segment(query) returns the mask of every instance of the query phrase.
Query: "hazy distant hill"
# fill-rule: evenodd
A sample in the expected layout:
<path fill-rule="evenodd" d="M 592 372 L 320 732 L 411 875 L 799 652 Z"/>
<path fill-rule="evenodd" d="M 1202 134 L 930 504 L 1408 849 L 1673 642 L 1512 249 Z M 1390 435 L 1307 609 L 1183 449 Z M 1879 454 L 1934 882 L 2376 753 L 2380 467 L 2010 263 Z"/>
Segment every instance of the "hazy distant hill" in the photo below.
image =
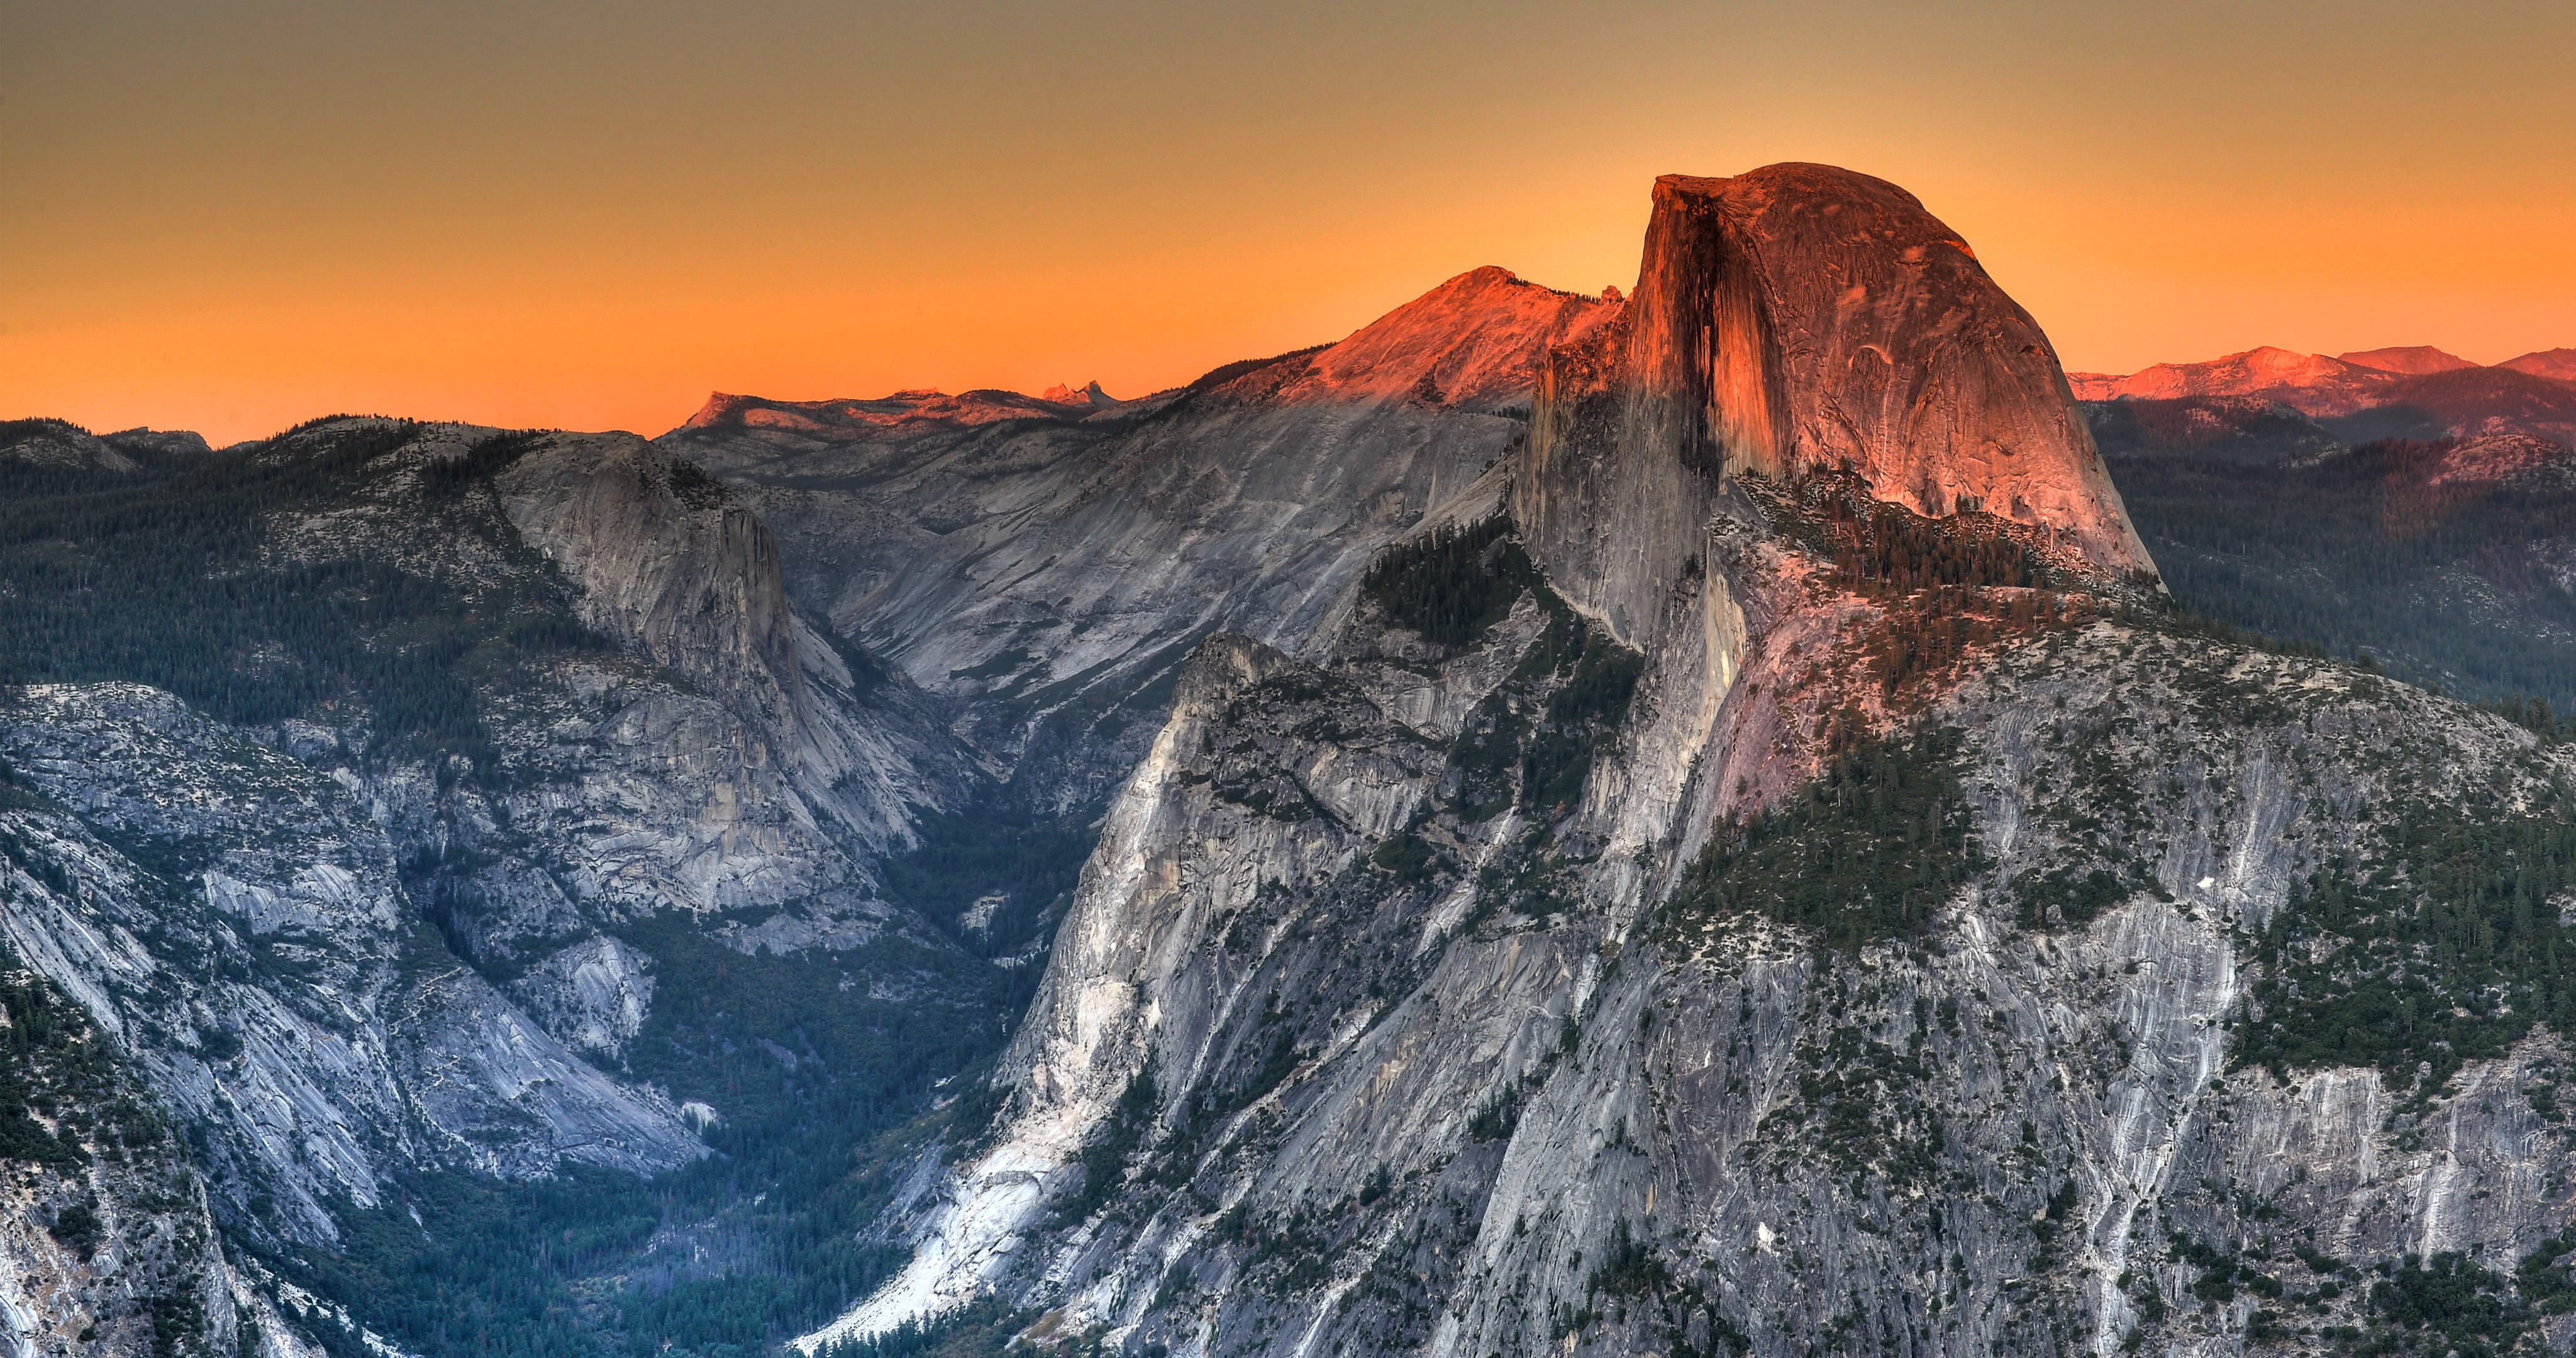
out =
<path fill-rule="evenodd" d="M 2424 439 L 2514 432 L 2576 447 L 2576 364 L 2565 358 L 2576 351 L 2554 350 L 2486 368 L 2429 347 L 2419 346 L 2349 353 L 2332 358 L 2266 347 L 2203 362 L 2160 364 L 2128 375 L 2069 374 L 2078 397 L 2088 402 L 2248 398 L 2287 407 L 2313 418 L 2349 444 L 2387 437 Z"/>

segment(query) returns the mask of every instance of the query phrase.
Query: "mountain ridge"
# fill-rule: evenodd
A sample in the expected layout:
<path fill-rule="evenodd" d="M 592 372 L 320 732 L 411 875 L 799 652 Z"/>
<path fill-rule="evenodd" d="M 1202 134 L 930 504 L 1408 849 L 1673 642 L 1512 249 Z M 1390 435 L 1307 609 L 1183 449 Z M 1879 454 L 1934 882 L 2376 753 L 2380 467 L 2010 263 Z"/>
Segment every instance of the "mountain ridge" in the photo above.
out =
<path fill-rule="evenodd" d="M 1929 498 L 1922 479 L 1800 456 L 1868 431 L 1810 426 L 1824 380 L 1769 360 L 1765 325 L 1817 337 L 1816 323 L 1751 284 L 1714 181 L 1664 181 L 1640 290 L 1608 337 L 1556 351 L 1499 517 L 1434 516 L 1387 548 L 1322 643 L 1295 654 L 1232 634 L 1199 645 L 1154 744 L 1120 791 L 1031 1011 L 995 1079 L 1008 1102 L 992 1132 L 959 1142 L 888 1227 L 914 1258 L 879 1294 L 799 1347 L 865 1337 L 989 1291 L 1131 1352 L 1184 1354 L 2111 1353 L 2233 1354 L 2307 1330 L 2395 1351 L 2414 1342 L 2410 1289 L 2453 1285 L 2495 1301 L 2494 1347 L 2568 1329 L 2527 1309 L 2562 1283 L 2569 1134 L 2515 1091 L 2560 1059 L 2571 1009 L 2534 975 L 2507 1027 L 2395 1051 L 2370 1007 L 2394 980 L 2359 940 L 2430 923 L 2404 886 L 2365 899 L 2334 883 L 2431 873 L 2449 838 L 2529 835 L 2534 891 L 2575 880 L 2562 826 L 2576 758 L 2549 737 L 2348 665 L 2214 640 L 2153 608 L 2097 509 L 2094 556 L 2046 557 L 2050 525 Z M 2525 928 L 2503 898 L 2442 887 L 2488 928 Z M 1919 243 L 1964 274 L 1966 247 L 1880 235 L 1888 268 Z M 2073 412 L 2050 359 L 2010 371 Z M 2091 480 L 2103 476 L 2081 427 L 2055 445 Z M 1891 369 L 1942 371 L 1920 331 Z M 1797 284 L 1839 298 L 1849 285 L 1823 270 Z"/>
<path fill-rule="evenodd" d="M 2265 347 L 2200 362 L 2158 364 L 2127 375 L 2069 373 L 2077 397 L 2088 402 L 2246 398 L 2281 404 L 2331 424 L 2350 443 L 2385 437 L 2425 438 L 2513 433 L 2576 447 L 2576 366 L 2553 357 L 2570 351 L 2548 350 L 2490 366 L 2476 364 L 2425 345 L 2351 353 L 2336 358 Z"/>
<path fill-rule="evenodd" d="M 1238 364 L 1127 402 L 1090 387 L 795 403 L 724 394 L 659 440 L 344 417 L 224 454 L 0 469 L 0 607 L 46 667 L 0 695 L 0 930 L 164 1096 L 170 1202 L 137 1215 L 199 1245 L 115 1298 L 118 1351 L 148 1352 L 149 1288 L 199 1295 L 202 1344 L 289 1354 L 731 1355 L 879 1336 L 872 1358 L 1041 1347 L 1071 1358 L 1612 1358 L 2239 1353 L 2268 1345 L 2567 1347 L 2576 1137 L 2553 1095 L 2574 1035 L 2575 755 L 2547 711 L 2491 712 L 2175 614 L 2044 333 L 1911 193 L 1833 166 L 1658 180 L 1635 296 L 1592 299 L 1473 269 L 1331 345 Z M 2443 546 L 2481 496 L 2547 491 L 2555 447 L 2506 428 L 2427 444 L 2387 439 L 2246 477 L 2329 482 L 2340 518 L 2219 536 L 2367 531 Z M 57 1174 L 16 1199 L 58 1228 L 0 1233 L 0 1300 L 59 1329 L 77 1312 L 16 1280 L 74 1278 L 77 1185 Z M 2184 413 L 2267 419 L 2300 438 L 2336 420 L 2233 395 Z M 2491 396 L 2492 369 L 2383 377 L 2455 405 Z M 98 1178 L 103 1220 L 139 1196 Z M 2127 400 L 2140 438 L 2172 408 Z"/>

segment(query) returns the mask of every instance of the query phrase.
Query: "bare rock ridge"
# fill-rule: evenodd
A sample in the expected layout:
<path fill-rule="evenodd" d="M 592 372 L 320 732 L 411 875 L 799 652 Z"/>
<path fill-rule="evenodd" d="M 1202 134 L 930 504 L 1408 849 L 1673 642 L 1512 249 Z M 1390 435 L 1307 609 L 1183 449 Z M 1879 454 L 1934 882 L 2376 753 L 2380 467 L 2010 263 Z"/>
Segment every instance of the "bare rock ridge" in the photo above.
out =
<path fill-rule="evenodd" d="M 680 430 L 737 429 L 764 432 L 792 440 L 802 438 L 838 443 L 864 441 L 890 431 L 907 431 L 926 426 L 971 426 L 1011 420 L 1075 418 L 1096 406 L 1085 393 L 1067 393 L 1059 387 L 1038 398 L 996 389 L 977 389 L 954 395 L 930 389 L 904 389 L 880 398 L 783 401 L 748 395 L 712 393 L 705 404 L 682 425 Z"/>
<path fill-rule="evenodd" d="M 2257 396 L 2288 400 L 2311 415 L 2339 415 L 2404 394 L 2408 379 L 2477 371 L 2520 374 L 2558 383 L 2576 382 L 2576 349 L 2539 350 L 2488 367 L 2430 346 L 2401 346 L 2327 356 L 2265 346 L 2204 361 L 2159 363 L 2128 374 L 2078 372 L 2067 375 L 2079 399 L 2091 401 L 2118 399 L 2167 399 L 2198 396 Z"/>
<path fill-rule="evenodd" d="M 872 441 L 922 425 L 968 426 L 1015 419 L 1081 419 L 1093 412 L 1137 406 L 1133 414 L 1158 410 L 1189 390 L 1213 390 L 1234 398 L 1269 403 L 1403 401 L 1477 411 L 1526 405 L 1537 366 L 1551 348 L 1581 339 L 1619 313 L 1619 299 L 1551 289 L 1491 264 L 1457 275 L 1337 342 L 1267 360 L 1227 365 L 1189 385 L 1122 403 L 1094 383 L 1054 385 L 1036 397 L 987 388 L 951 395 L 933 390 L 902 390 L 881 398 L 792 401 L 716 392 L 681 428 L 685 431 L 739 430 L 843 444 Z"/>
<path fill-rule="evenodd" d="M 2078 373 L 2069 375 L 2075 393 L 2085 400 L 2135 399 L 2171 399 L 2190 396 L 2256 396 L 2278 398 L 2295 393 L 2302 397 L 2298 407 L 2310 414 L 2341 415 L 2368 403 L 2397 379 L 2389 372 L 2348 360 L 2264 346 L 2202 362 L 2157 364 L 2128 375 Z"/>
<path fill-rule="evenodd" d="M 1553 353 L 1539 375 L 1530 436 L 1515 473 L 1513 509 L 1536 558 L 1577 598 L 1634 641 L 1687 558 L 1726 473 L 1748 471 L 1779 481 L 1815 470 L 1857 471 L 1880 497 L 1935 517 L 1974 507 L 2052 531 L 2093 567 L 2112 574 L 2153 568 L 2127 520 L 2044 333 L 1987 275 L 1961 238 L 1896 185 L 1833 167 L 1785 163 L 1724 180 L 1670 175 L 1657 180 L 1637 290 L 1620 317 Z"/>

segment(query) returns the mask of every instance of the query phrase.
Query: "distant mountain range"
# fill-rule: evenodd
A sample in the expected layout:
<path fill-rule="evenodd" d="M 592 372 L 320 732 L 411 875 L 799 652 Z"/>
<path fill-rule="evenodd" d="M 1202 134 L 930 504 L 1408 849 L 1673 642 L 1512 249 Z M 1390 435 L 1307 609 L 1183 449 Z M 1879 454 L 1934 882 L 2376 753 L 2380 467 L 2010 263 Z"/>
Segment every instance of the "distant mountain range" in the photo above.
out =
<path fill-rule="evenodd" d="M 2068 374 L 2098 445 L 2169 587 L 2190 609 L 2237 626 L 2323 645 L 2338 654 L 2366 653 L 2403 676 L 2485 699 L 2534 694 L 2566 709 L 2576 694 L 2576 384 L 2576 349 L 2548 349 L 2488 367 L 2426 345 L 2318 355 L 2265 347 L 2202 362 L 2159 364 L 2128 375 Z"/>
<path fill-rule="evenodd" d="M 2175 402 L 2128 418 L 2151 429 L 2168 422 L 2192 445 L 2208 445 L 2215 430 L 2231 430 L 2230 439 L 2250 439 L 2268 454 L 2310 450 L 2317 446 L 2316 432 L 2297 420 L 2282 424 L 2285 413 L 2306 417 L 2333 440 L 2349 444 L 2390 437 L 2425 439 L 2517 433 L 2576 448 L 2576 349 L 2552 348 L 2487 367 L 2428 346 L 2384 348 L 2336 355 L 2304 354 L 2267 346 L 2200 362 L 2158 364 L 2130 374 L 2069 373 L 2069 383 L 2082 402 Z M 2141 442 L 2124 440 L 2103 450 L 2108 454 L 2184 451 L 2184 444 L 2148 436 Z"/>

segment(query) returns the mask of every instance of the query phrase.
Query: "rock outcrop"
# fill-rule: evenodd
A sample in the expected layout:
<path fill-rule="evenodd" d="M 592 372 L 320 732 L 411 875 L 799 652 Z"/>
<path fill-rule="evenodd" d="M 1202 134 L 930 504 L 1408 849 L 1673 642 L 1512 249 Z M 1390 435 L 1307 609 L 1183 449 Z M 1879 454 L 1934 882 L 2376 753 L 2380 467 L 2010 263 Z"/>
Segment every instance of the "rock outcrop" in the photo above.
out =
<path fill-rule="evenodd" d="M 1880 499 L 1935 517 L 1975 508 L 2046 530 L 2096 569 L 2114 575 L 2153 570 L 2126 519 L 2044 334 L 1986 275 L 1966 243 L 1899 187 L 1833 167 L 1791 164 L 1721 180 L 1669 175 L 1657 181 L 1638 287 L 1615 322 L 1553 355 L 1540 378 L 1530 437 L 1514 468 L 1513 511 L 1534 556 L 1576 603 L 1600 614 L 1623 639 L 1646 645 L 1661 596 L 1697 549 L 1692 531 L 1711 511 L 1726 475 L 1750 473 L 1781 482 L 1833 470 L 1859 474 Z"/>
<path fill-rule="evenodd" d="M 128 476 L 149 465 L 171 465 L 205 457 L 211 452 L 203 437 L 191 431 L 157 431 L 139 427 L 98 436 L 65 420 L 28 419 L 0 422 L 0 467 L 61 473 L 102 473 L 115 477 Z"/>

